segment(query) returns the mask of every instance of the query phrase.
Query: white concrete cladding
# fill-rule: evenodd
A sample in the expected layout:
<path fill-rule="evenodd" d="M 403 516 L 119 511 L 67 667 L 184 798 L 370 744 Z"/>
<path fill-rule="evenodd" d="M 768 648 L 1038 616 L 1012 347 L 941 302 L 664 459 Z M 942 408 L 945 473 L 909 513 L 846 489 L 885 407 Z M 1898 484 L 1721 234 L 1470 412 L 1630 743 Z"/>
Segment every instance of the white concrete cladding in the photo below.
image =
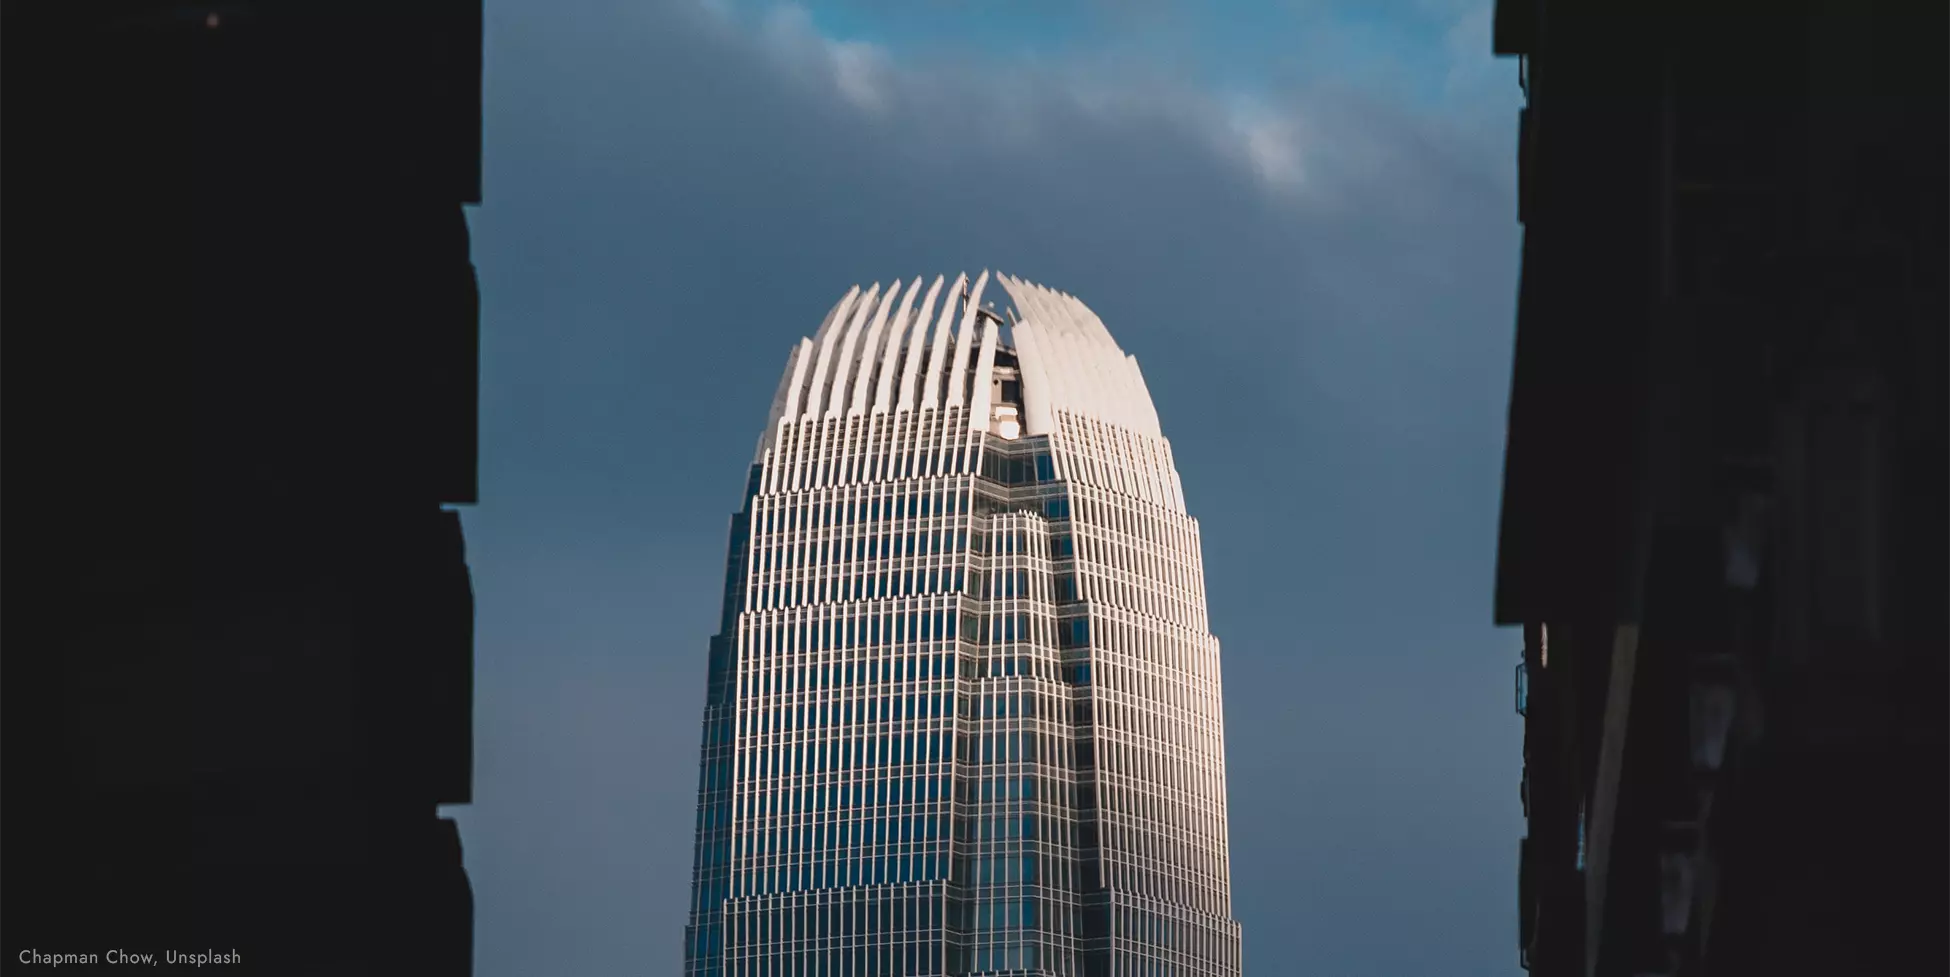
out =
<path fill-rule="evenodd" d="M 987 273 L 851 287 L 788 356 L 730 538 L 722 632 L 712 639 L 701 761 L 692 908 L 685 944 L 687 977 L 768 977 L 789 963 L 813 974 L 991 974 L 1240 976 L 1240 931 L 1232 916 L 1219 641 L 1210 633 L 1197 520 L 1189 514 L 1142 374 L 1094 313 L 1072 296 L 1008 276 Z"/>
<path fill-rule="evenodd" d="M 1059 413 L 1153 439 L 1162 439 L 1157 413 L 1135 359 L 1120 349 L 1098 316 L 1073 296 L 1006 275 L 994 275 L 1016 312 L 1007 342 L 999 335 L 997 322 L 977 314 L 991 276 L 986 270 L 970 285 L 967 275 L 957 275 L 937 313 L 945 278 L 937 277 L 915 308 L 921 277 L 903 288 L 897 279 L 882 295 L 878 282 L 863 292 L 856 284 L 831 310 L 812 339 L 803 340 L 787 364 L 759 452 L 760 459 L 784 422 L 966 406 L 970 395 L 987 405 L 994 360 L 978 355 L 989 341 L 1014 349 L 1020 363 L 1024 436 L 1059 435 Z M 989 419 L 969 410 L 970 429 L 985 428 Z"/>

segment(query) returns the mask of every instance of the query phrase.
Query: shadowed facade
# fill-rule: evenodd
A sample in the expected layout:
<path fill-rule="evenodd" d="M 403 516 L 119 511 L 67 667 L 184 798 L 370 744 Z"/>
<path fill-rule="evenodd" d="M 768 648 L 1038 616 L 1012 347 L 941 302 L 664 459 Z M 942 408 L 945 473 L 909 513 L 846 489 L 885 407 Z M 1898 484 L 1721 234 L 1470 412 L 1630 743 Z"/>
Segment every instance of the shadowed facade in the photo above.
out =
<path fill-rule="evenodd" d="M 1517 695 L 1526 730 L 1519 898 L 1521 960 L 1539 976 L 1944 973 L 1946 752 L 1946 417 L 1946 95 L 1944 5 L 1883 0 L 1663 3 L 1505 0 L 1497 5 L 1497 52 L 1522 57 L 1528 95 L 1519 162 L 1525 241 L 1509 419 L 1495 611 L 1497 623 L 1524 627 Z"/>
<path fill-rule="evenodd" d="M 472 906 L 456 828 L 436 807 L 471 799 L 472 597 L 458 515 L 442 506 L 475 501 L 477 297 L 463 204 L 479 201 L 481 12 L 478 1 L 360 8 L 339 4 L 10 4 L 5 8 L 7 465 L 5 673 L 5 967 L 21 967 L 21 954 L 99 954 L 107 950 L 237 954 L 222 973 L 463 975 L 471 972 Z"/>

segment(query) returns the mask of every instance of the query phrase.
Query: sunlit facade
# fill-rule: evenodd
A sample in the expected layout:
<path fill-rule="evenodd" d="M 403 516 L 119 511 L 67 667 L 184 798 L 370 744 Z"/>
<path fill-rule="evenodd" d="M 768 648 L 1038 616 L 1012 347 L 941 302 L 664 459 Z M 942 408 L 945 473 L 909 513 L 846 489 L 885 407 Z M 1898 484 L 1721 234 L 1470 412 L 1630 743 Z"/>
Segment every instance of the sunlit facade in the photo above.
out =
<path fill-rule="evenodd" d="M 702 977 L 903 977 L 907 975 L 1238 975 L 1241 935 L 1231 910 L 1219 646 L 1208 630 L 1199 539 L 1141 373 L 1089 309 L 1071 296 L 987 272 L 975 279 L 849 291 L 788 361 L 731 535 L 722 626 L 711 647 L 686 974 Z M 992 283 L 1007 294 L 1001 311 L 981 299 Z"/>

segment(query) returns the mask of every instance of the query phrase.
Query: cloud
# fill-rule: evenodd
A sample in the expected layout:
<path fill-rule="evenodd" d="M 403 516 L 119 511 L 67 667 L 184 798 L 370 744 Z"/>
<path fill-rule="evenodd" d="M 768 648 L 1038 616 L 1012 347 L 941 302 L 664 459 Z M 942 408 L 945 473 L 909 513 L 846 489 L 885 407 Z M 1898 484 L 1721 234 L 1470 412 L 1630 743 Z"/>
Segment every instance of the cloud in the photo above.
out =
<path fill-rule="evenodd" d="M 766 68 L 812 96 L 825 92 L 829 106 L 846 106 L 908 139 L 939 133 L 944 122 L 965 121 L 967 134 L 1004 140 L 1033 154 L 1076 138 L 1074 114 L 1093 128 L 1115 130 L 1163 129 L 1174 144 L 1203 144 L 1214 160 L 1229 160 L 1264 189 L 1280 197 L 1309 199 L 1325 207 L 1358 191 L 1349 182 L 1391 177 L 1388 158 L 1405 138 L 1472 139 L 1482 119 L 1471 115 L 1468 127 L 1446 125 L 1438 112 L 1411 121 L 1375 104 L 1359 106 L 1360 94 L 1325 84 L 1279 88 L 1244 95 L 1203 89 L 1155 59 L 1137 57 L 1114 41 L 1093 52 L 1071 51 L 1059 58 L 1005 56 L 924 46 L 907 61 L 880 44 L 822 32 L 810 10 L 798 4 L 775 4 L 754 15 L 711 4 L 723 38 L 735 45 L 741 29 L 757 33 Z M 1452 101 L 1481 99 L 1489 79 L 1500 77 L 1487 53 L 1490 6 L 1423 0 L 1415 6 L 1421 16 L 1451 21 L 1440 48 L 1429 53 L 1447 60 L 1432 67 Z M 1346 28 L 1324 19 L 1308 28 L 1309 44 L 1327 46 L 1345 40 Z M 1352 106 L 1373 113 L 1366 120 L 1352 117 Z M 1479 142 L 1465 149 L 1480 156 L 1485 147 Z M 1161 3 L 1145 22 L 1171 7 Z"/>
<path fill-rule="evenodd" d="M 886 87 L 884 54 L 873 45 L 861 42 L 833 42 L 831 49 L 837 86 L 842 95 L 855 105 L 869 112 L 886 111 L 888 99 Z"/>
<path fill-rule="evenodd" d="M 1297 188 L 1302 184 L 1301 147 L 1299 143 L 1296 121 L 1290 118 L 1256 118 L 1249 116 L 1237 122 L 1244 144 L 1245 154 L 1259 178 L 1272 188 Z"/>
<path fill-rule="evenodd" d="M 855 109 L 876 116 L 888 112 L 891 94 L 890 63 L 886 50 L 865 41 L 830 38 L 817 31 L 807 9 L 793 3 L 771 7 L 763 19 L 762 35 L 769 44 L 773 55 L 802 76 L 821 80 Z"/>

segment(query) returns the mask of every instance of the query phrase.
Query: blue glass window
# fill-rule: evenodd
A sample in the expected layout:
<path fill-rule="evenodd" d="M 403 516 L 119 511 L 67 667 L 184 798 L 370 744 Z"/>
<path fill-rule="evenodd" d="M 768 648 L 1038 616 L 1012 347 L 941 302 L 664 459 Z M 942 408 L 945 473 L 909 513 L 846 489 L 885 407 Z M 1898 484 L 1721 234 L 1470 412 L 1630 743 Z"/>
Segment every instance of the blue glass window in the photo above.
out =
<path fill-rule="evenodd" d="M 1076 600 L 1076 573 L 1057 573 L 1057 604 L 1072 603 Z"/>
<path fill-rule="evenodd" d="M 1070 618 L 1058 622 L 1058 645 L 1063 648 L 1086 647 L 1089 642 L 1088 618 Z"/>

